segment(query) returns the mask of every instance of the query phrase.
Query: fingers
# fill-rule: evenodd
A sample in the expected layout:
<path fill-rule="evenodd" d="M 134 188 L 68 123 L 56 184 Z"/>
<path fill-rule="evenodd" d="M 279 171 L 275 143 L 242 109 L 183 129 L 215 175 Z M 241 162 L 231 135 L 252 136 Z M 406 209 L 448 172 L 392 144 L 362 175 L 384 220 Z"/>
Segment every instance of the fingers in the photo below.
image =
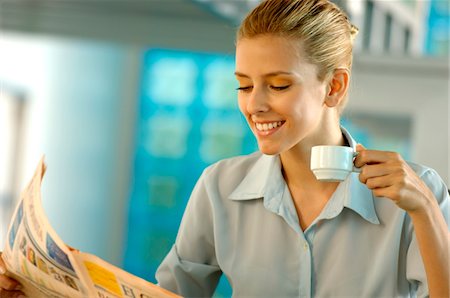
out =
<path fill-rule="evenodd" d="M 356 151 L 358 152 L 366 149 L 363 145 L 358 143 L 356 146 Z"/>
<path fill-rule="evenodd" d="M 0 298 L 26 298 L 25 294 L 21 291 L 22 287 L 20 283 L 13 279 L 6 276 L 7 275 L 0 274 Z"/>
<path fill-rule="evenodd" d="M 379 177 L 374 177 L 367 179 L 364 183 L 367 187 L 368 188 L 374 191 L 376 190 L 376 193 L 379 193 L 380 190 L 383 189 L 393 186 L 395 183 L 393 175 L 388 175 Z"/>
<path fill-rule="evenodd" d="M 372 178 L 376 177 L 380 177 L 388 175 L 393 171 L 390 168 L 383 164 L 374 164 L 372 165 L 365 165 L 362 167 L 360 172 L 359 179 L 362 183 L 366 184 L 367 181 Z"/>
<path fill-rule="evenodd" d="M 359 180 L 375 193 L 380 193 L 382 189 L 387 188 L 397 183 L 400 178 L 404 177 L 404 170 L 403 161 L 401 157 L 398 153 L 392 152 L 373 150 L 367 150 L 362 145 L 358 144 L 355 151 L 359 152 L 354 161 L 355 166 L 360 168 Z"/>
<path fill-rule="evenodd" d="M 395 161 L 401 161 L 402 159 L 399 154 L 395 152 L 391 152 L 375 150 L 368 150 L 364 149 L 361 145 L 358 145 L 356 149 L 358 153 L 354 161 L 355 167 L 361 167 L 365 165 L 369 165 L 373 164 L 384 163 Z"/>
<path fill-rule="evenodd" d="M 2 254 L 0 251 L 0 275 L 2 275 L 6 273 L 6 266 L 2 258 Z"/>
<path fill-rule="evenodd" d="M 17 281 L 5 275 L 6 271 L 6 267 L 5 263 L 4 263 L 0 252 L 0 298 L 10 298 L 15 297 L 13 298 L 25 297 L 24 293 L 20 291 L 22 288 L 21 284 Z"/>
<path fill-rule="evenodd" d="M 20 290 L 21 288 L 21 287 L 20 283 L 13 279 L 5 275 L 0 275 L 0 289 L 9 290 L 7 291 Z"/>
<path fill-rule="evenodd" d="M 0 289 L 0 298 L 26 298 L 26 297 L 23 292 L 17 291 L 5 291 Z"/>
<path fill-rule="evenodd" d="M 21 288 L 22 290 L 22 286 L 15 280 L 6 276 L 7 275 L 0 275 L 0 298 L 19 298 L 26 297 L 23 292 L 20 291 Z"/>
<path fill-rule="evenodd" d="M 358 153 L 354 161 L 355 166 L 361 168 L 359 178 L 360 181 L 370 189 L 375 197 L 386 198 L 392 200 L 400 208 L 406 211 L 414 211 L 424 207 L 428 201 L 427 197 L 432 197 L 433 195 L 425 195 L 431 192 L 420 178 L 410 166 L 402 158 L 399 153 L 373 150 L 367 150 L 361 146 L 357 146 L 356 150 Z"/>
<path fill-rule="evenodd" d="M 357 161 L 355 158 L 355 166 L 360 166 L 361 168 L 359 180 L 370 189 L 385 188 L 395 184 L 404 184 L 404 179 L 405 179 L 407 170 L 403 162 L 397 153 L 372 150 L 364 150 L 359 153 L 362 156 L 357 156 L 361 159 Z M 384 158 L 385 162 L 381 162 Z"/>
<path fill-rule="evenodd" d="M 66 244 L 67 247 L 70 251 L 75 252 L 81 252 L 79 250 L 70 246 Z"/>

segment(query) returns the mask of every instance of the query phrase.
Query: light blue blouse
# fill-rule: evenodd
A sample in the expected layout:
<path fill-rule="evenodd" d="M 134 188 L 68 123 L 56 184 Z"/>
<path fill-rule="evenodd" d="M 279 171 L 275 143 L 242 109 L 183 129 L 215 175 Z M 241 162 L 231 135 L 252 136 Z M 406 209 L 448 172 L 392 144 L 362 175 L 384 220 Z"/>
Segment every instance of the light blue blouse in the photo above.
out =
<path fill-rule="evenodd" d="M 211 297 L 223 272 L 232 286 L 233 297 L 428 297 L 428 289 L 423 264 L 410 217 L 390 200 L 374 197 L 369 189 L 358 180 L 358 174 L 354 173 L 340 184 L 321 213 L 304 232 L 300 227 L 298 217 L 289 191 L 282 174 L 279 156 L 270 156 L 256 153 L 220 161 L 207 168 L 199 179 L 193 191 L 181 223 L 176 241 L 155 275 L 159 285 L 187 297 Z M 410 164 L 417 174 L 423 179 L 433 192 L 448 224 L 449 220 L 449 196 L 445 184 L 434 170 L 415 164 Z M 342 129 L 350 145 L 354 148 L 355 142 L 346 130 Z"/>

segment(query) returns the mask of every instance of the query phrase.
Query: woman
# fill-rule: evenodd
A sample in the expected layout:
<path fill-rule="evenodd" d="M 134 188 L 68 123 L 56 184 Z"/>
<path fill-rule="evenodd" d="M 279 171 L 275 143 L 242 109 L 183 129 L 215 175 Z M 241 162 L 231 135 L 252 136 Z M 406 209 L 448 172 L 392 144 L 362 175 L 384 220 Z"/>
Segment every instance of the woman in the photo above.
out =
<path fill-rule="evenodd" d="M 417 296 L 449 297 L 448 219 L 444 218 L 443 211 L 448 212 L 449 200 L 446 187 L 436 172 L 423 166 L 406 163 L 397 153 L 368 150 L 359 145 L 339 123 L 340 114 L 346 102 L 352 61 L 352 42 L 357 30 L 351 25 L 343 12 L 328 0 L 269 0 L 261 3 L 246 17 L 238 31 L 236 47 L 236 77 L 239 82 L 238 94 L 239 106 L 257 140 L 260 152 L 221 161 L 207 168 L 194 189 L 181 224 L 176 242 L 158 269 L 156 276 L 160 286 L 188 297 L 205 297 L 213 294 L 222 273 L 226 275 L 236 297 L 376 297 Z M 337 145 L 354 147 L 359 153 L 354 162 L 361 170 L 361 174 L 352 174 L 342 183 L 317 181 L 309 167 L 311 148 L 317 145 Z M 6 288 L 5 278 L 0 276 L 0 288 Z"/>
<path fill-rule="evenodd" d="M 448 210 L 449 199 L 445 185 L 437 174 L 429 168 L 406 163 L 397 153 L 369 150 L 357 145 L 346 130 L 339 125 L 340 113 L 345 105 L 352 61 L 352 42 L 357 30 L 350 23 L 342 11 L 326 0 L 269 0 L 262 3 L 249 14 L 239 28 L 236 45 L 236 77 L 239 82 L 238 95 L 239 106 L 257 140 L 260 152 L 219 162 L 206 169 L 194 189 L 181 224 L 176 242 L 155 275 L 161 286 L 185 296 L 211 296 L 222 273 L 226 275 L 236 297 L 376 297 L 418 296 L 449 297 L 448 226 L 441 211 Z M 338 145 L 355 147 L 359 154 L 353 163 L 362 170 L 360 174 L 352 174 L 342 183 L 317 181 L 310 169 L 310 149 L 317 145 Z"/>

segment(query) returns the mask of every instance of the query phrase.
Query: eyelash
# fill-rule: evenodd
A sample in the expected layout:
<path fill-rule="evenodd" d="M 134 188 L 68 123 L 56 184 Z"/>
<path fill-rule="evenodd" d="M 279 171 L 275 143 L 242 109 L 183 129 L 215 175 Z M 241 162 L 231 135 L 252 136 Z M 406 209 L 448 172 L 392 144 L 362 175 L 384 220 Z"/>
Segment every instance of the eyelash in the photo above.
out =
<path fill-rule="evenodd" d="M 251 87 L 239 87 L 235 90 L 246 92 L 244 91 L 249 91 L 250 88 L 253 88 Z"/>
<path fill-rule="evenodd" d="M 286 89 L 290 87 L 290 85 L 287 85 L 283 86 L 271 86 L 269 87 L 277 91 L 281 91 Z"/>
<path fill-rule="evenodd" d="M 289 85 L 285 85 L 287 86 L 270 86 L 270 88 L 276 91 L 281 91 L 285 90 L 291 86 Z M 236 90 L 244 92 L 246 92 L 250 91 L 250 89 L 254 87 L 250 86 L 246 86 L 248 87 L 238 87 Z"/>

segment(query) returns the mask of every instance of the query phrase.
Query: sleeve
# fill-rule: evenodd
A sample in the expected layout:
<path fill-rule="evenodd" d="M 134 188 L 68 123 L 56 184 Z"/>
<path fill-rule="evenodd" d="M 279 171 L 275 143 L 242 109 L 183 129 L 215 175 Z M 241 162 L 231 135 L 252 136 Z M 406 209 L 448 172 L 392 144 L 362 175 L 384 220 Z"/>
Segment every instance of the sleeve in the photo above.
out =
<path fill-rule="evenodd" d="M 407 262 L 406 275 L 412 289 L 416 291 L 417 297 L 429 297 L 429 294 L 425 271 L 415 233 L 413 233 L 411 242 L 410 243 L 407 254 Z M 433 193 L 438 202 L 441 211 L 450 231 L 450 199 L 449 192 L 447 187 L 439 175 L 433 170 L 429 168 L 421 177 Z"/>
<path fill-rule="evenodd" d="M 156 279 L 160 286 L 185 297 L 211 297 L 214 293 L 222 273 L 216 259 L 213 228 L 213 212 L 211 203 L 205 185 L 205 172 L 199 179 L 192 193 L 183 216 L 175 243 L 168 254 L 162 262 L 156 273 Z"/>

